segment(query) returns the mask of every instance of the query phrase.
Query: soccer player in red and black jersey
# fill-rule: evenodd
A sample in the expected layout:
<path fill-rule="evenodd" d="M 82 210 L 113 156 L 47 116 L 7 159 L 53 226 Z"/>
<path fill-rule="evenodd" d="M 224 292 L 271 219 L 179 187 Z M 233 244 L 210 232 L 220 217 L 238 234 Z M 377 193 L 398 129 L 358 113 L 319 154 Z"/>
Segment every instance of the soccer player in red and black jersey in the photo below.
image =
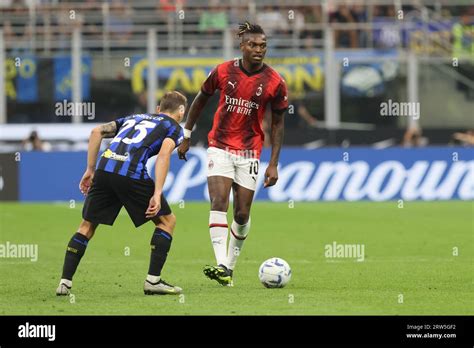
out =
<path fill-rule="evenodd" d="M 217 280 L 222 285 L 233 286 L 232 278 L 234 269 L 243 244 L 250 230 L 250 210 L 256 186 L 259 167 L 259 159 L 264 139 L 262 124 L 266 109 L 271 106 L 272 116 L 271 145 L 272 143 L 271 159 L 265 173 L 264 187 L 274 186 L 278 179 L 277 167 L 284 133 L 284 113 L 288 106 L 287 86 L 279 73 L 263 62 L 267 49 L 266 35 L 260 26 L 246 22 L 239 26 L 240 47 L 243 58 L 221 63 L 211 71 L 191 105 L 184 131 L 184 140 L 178 149 L 179 158 L 184 159 L 190 145 L 191 132 L 209 98 L 216 90 L 220 90 L 220 100 L 213 122 L 213 126 L 208 136 L 208 183 L 211 206 L 209 222 L 211 240 L 218 266 L 206 266 L 203 273 L 211 279 Z M 228 233 L 227 211 L 229 204 L 229 196 L 232 188 L 234 198 L 233 221 L 230 227 L 230 239 L 227 247 Z"/>

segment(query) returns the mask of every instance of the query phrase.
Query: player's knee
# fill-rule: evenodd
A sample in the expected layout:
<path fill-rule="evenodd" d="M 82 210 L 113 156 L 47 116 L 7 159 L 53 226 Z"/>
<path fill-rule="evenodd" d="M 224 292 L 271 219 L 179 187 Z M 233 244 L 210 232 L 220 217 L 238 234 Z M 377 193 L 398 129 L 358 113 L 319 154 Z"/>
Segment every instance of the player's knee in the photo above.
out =
<path fill-rule="evenodd" d="M 176 225 L 176 216 L 172 213 L 168 215 L 168 225 L 171 230 L 175 230 L 174 229 Z"/>
<path fill-rule="evenodd" d="M 161 227 L 165 229 L 165 231 L 170 232 L 168 233 L 172 234 L 176 225 L 176 216 L 172 213 L 165 216 L 162 216 L 160 219 L 160 225 L 162 225 Z"/>
<path fill-rule="evenodd" d="M 85 220 L 84 219 L 81 223 L 77 232 L 83 235 L 90 240 L 93 236 L 95 232 L 97 226 L 98 225 Z"/>
<path fill-rule="evenodd" d="M 211 200 L 211 210 L 218 211 L 227 211 L 228 205 L 228 199 L 224 197 L 212 197 Z"/>
<path fill-rule="evenodd" d="M 236 211 L 234 215 L 234 219 L 237 224 L 242 225 L 246 224 L 249 220 L 250 214 L 249 216 L 249 212 L 243 211 Z"/>

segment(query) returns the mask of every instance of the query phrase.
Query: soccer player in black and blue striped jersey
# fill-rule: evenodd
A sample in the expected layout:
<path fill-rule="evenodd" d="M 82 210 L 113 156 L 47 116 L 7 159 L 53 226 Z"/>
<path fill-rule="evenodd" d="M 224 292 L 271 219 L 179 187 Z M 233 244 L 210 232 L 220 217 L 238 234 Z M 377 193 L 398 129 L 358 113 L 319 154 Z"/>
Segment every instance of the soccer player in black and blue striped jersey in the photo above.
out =
<path fill-rule="evenodd" d="M 88 149 L 87 168 L 80 182 L 80 190 L 86 197 L 82 213 L 83 219 L 78 230 L 71 239 L 67 247 L 62 276 L 56 292 L 58 296 L 69 294 L 72 286 L 72 279 L 89 242 L 99 224 L 112 225 L 123 205 L 137 228 L 151 219 L 156 226 L 151 240 L 151 256 L 148 274 L 144 283 L 144 294 L 178 294 L 182 292 L 182 288 L 166 283 L 160 276 L 171 245 L 176 220 L 162 192 L 164 183 L 169 169 L 170 157 L 173 151 L 183 141 L 183 131 L 179 123 L 183 119 L 187 103 L 186 97 L 179 92 L 173 91 L 165 94 L 161 100 L 156 114 L 138 114 L 118 119 L 114 121 L 94 128 L 91 133 Z M 158 154 L 155 166 L 155 182 L 150 178 L 146 168 L 147 159 Z M 113 138 L 107 149 L 102 154 L 97 160 L 102 138 Z"/>

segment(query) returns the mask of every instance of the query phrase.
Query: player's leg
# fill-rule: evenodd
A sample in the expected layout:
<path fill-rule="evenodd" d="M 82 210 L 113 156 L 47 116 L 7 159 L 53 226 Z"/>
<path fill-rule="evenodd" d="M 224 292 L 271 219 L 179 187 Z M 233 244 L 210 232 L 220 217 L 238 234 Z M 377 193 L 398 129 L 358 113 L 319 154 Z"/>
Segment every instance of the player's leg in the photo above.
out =
<path fill-rule="evenodd" d="M 219 176 L 208 177 L 208 183 L 210 202 L 211 205 L 209 217 L 209 228 L 210 236 L 216 260 L 217 265 L 225 263 L 227 255 L 228 225 L 227 218 L 227 212 L 229 204 L 229 199 L 230 191 L 232 186 L 233 180 L 227 177 Z"/>
<path fill-rule="evenodd" d="M 225 263 L 227 252 L 228 229 L 227 216 L 227 212 L 229 204 L 229 197 L 231 188 L 234 178 L 234 165 L 230 154 L 223 150 L 211 147 L 207 150 L 208 156 L 208 187 L 211 206 L 209 218 L 209 229 L 211 241 L 213 247 L 217 265 Z"/>
<path fill-rule="evenodd" d="M 176 223 L 176 218 L 174 214 L 170 212 L 169 214 L 157 216 L 152 219 L 155 224 L 155 229 L 150 243 L 151 245 L 151 252 L 149 270 L 144 285 L 144 293 L 148 295 L 159 294 L 179 294 L 183 291 L 180 287 L 174 286 L 164 281 L 161 276 L 162 270 L 167 258 L 172 242 L 174 230 Z M 170 211 L 169 206 L 164 208 L 163 204 L 164 197 L 162 195 L 162 212 L 165 208 L 166 212 Z"/>
<path fill-rule="evenodd" d="M 118 198 L 111 188 L 111 180 L 107 173 L 99 170 L 95 174 L 92 185 L 85 200 L 82 212 L 83 221 L 81 223 L 77 232 L 72 237 L 67 247 L 62 276 L 59 287 L 56 291 L 57 295 L 67 295 L 72 285 L 72 278 L 85 252 L 88 243 L 94 234 L 96 229 L 99 224 L 113 225 L 114 222 L 122 206 Z"/>
<path fill-rule="evenodd" d="M 148 274 L 144 283 L 144 293 L 148 295 L 157 294 L 178 294 L 182 292 L 181 288 L 169 284 L 161 279 L 161 272 L 166 261 L 172 242 L 172 237 L 176 223 L 176 218 L 171 209 L 163 193 L 161 196 L 161 207 L 157 215 L 151 219 L 154 224 L 154 229 L 150 244 L 151 248 L 150 262 Z M 123 184 L 116 187 L 116 192 L 136 227 L 138 227 L 150 220 L 145 215 L 150 199 L 154 195 L 155 185 L 151 179 L 143 180 L 136 180 L 128 178 L 122 178 Z"/>
<path fill-rule="evenodd" d="M 76 233 L 72 237 L 68 244 L 65 257 L 61 279 L 58 287 L 55 293 L 59 296 L 68 295 L 72 286 L 72 279 L 83 256 L 87 247 L 88 243 L 93 236 L 98 225 L 83 219 Z"/>
<path fill-rule="evenodd" d="M 211 267 L 205 268 L 204 272 L 209 278 L 217 280 L 222 285 L 233 286 L 233 271 L 245 240 L 246 239 L 250 229 L 250 210 L 254 194 L 254 190 L 241 186 L 237 183 L 233 183 L 232 187 L 234 199 L 234 217 L 230 231 L 231 231 L 227 256 L 225 262 L 221 263 L 216 267 Z M 245 183 L 248 187 L 255 188 L 248 181 Z"/>
<path fill-rule="evenodd" d="M 208 183 L 211 206 L 209 225 L 211 240 L 216 258 L 217 266 L 205 266 L 203 272 L 207 277 L 218 282 L 222 285 L 232 286 L 232 275 L 224 265 L 227 258 L 227 246 L 228 232 L 227 213 L 229 202 L 229 196 L 233 180 L 227 177 L 219 176 L 209 176 Z"/>
<path fill-rule="evenodd" d="M 256 187 L 259 165 L 259 159 L 242 157 L 235 160 L 236 173 L 235 177 L 235 181 L 232 187 L 234 200 L 234 218 L 230 228 L 231 232 L 229 242 L 229 247 L 225 265 L 232 275 L 244 242 L 248 235 L 250 228 L 250 211 Z"/>
<path fill-rule="evenodd" d="M 225 266 L 233 272 L 238 258 L 241 252 L 243 244 L 247 237 L 250 230 L 250 212 L 252 201 L 253 201 L 254 191 L 234 183 L 233 187 L 234 203 L 234 218 L 230 228 L 231 233 L 230 236 L 228 254 Z"/>
<path fill-rule="evenodd" d="M 235 174 L 235 170 L 232 155 L 224 150 L 211 147 L 207 150 L 208 154 L 208 185 L 211 207 L 209 219 L 209 228 L 211 240 L 215 255 L 217 266 L 204 266 L 203 273 L 209 278 L 217 281 L 222 285 L 231 285 L 232 280 L 231 275 L 224 266 L 227 256 L 227 245 L 228 233 L 227 212 L 229 204 L 229 196 Z"/>

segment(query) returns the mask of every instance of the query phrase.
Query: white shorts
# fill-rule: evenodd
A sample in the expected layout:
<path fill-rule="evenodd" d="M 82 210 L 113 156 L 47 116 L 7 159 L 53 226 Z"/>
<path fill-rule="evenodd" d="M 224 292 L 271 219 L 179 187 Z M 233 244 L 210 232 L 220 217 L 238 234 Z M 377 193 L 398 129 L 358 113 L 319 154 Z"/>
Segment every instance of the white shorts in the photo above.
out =
<path fill-rule="evenodd" d="M 215 147 L 210 147 L 207 149 L 208 157 L 208 172 L 207 176 L 222 176 L 230 178 L 239 185 L 250 190 L 255 191 L 257 182 L 260 161 L 256 158 L 248 158 L 244 156 L 240 156 Z"/>

